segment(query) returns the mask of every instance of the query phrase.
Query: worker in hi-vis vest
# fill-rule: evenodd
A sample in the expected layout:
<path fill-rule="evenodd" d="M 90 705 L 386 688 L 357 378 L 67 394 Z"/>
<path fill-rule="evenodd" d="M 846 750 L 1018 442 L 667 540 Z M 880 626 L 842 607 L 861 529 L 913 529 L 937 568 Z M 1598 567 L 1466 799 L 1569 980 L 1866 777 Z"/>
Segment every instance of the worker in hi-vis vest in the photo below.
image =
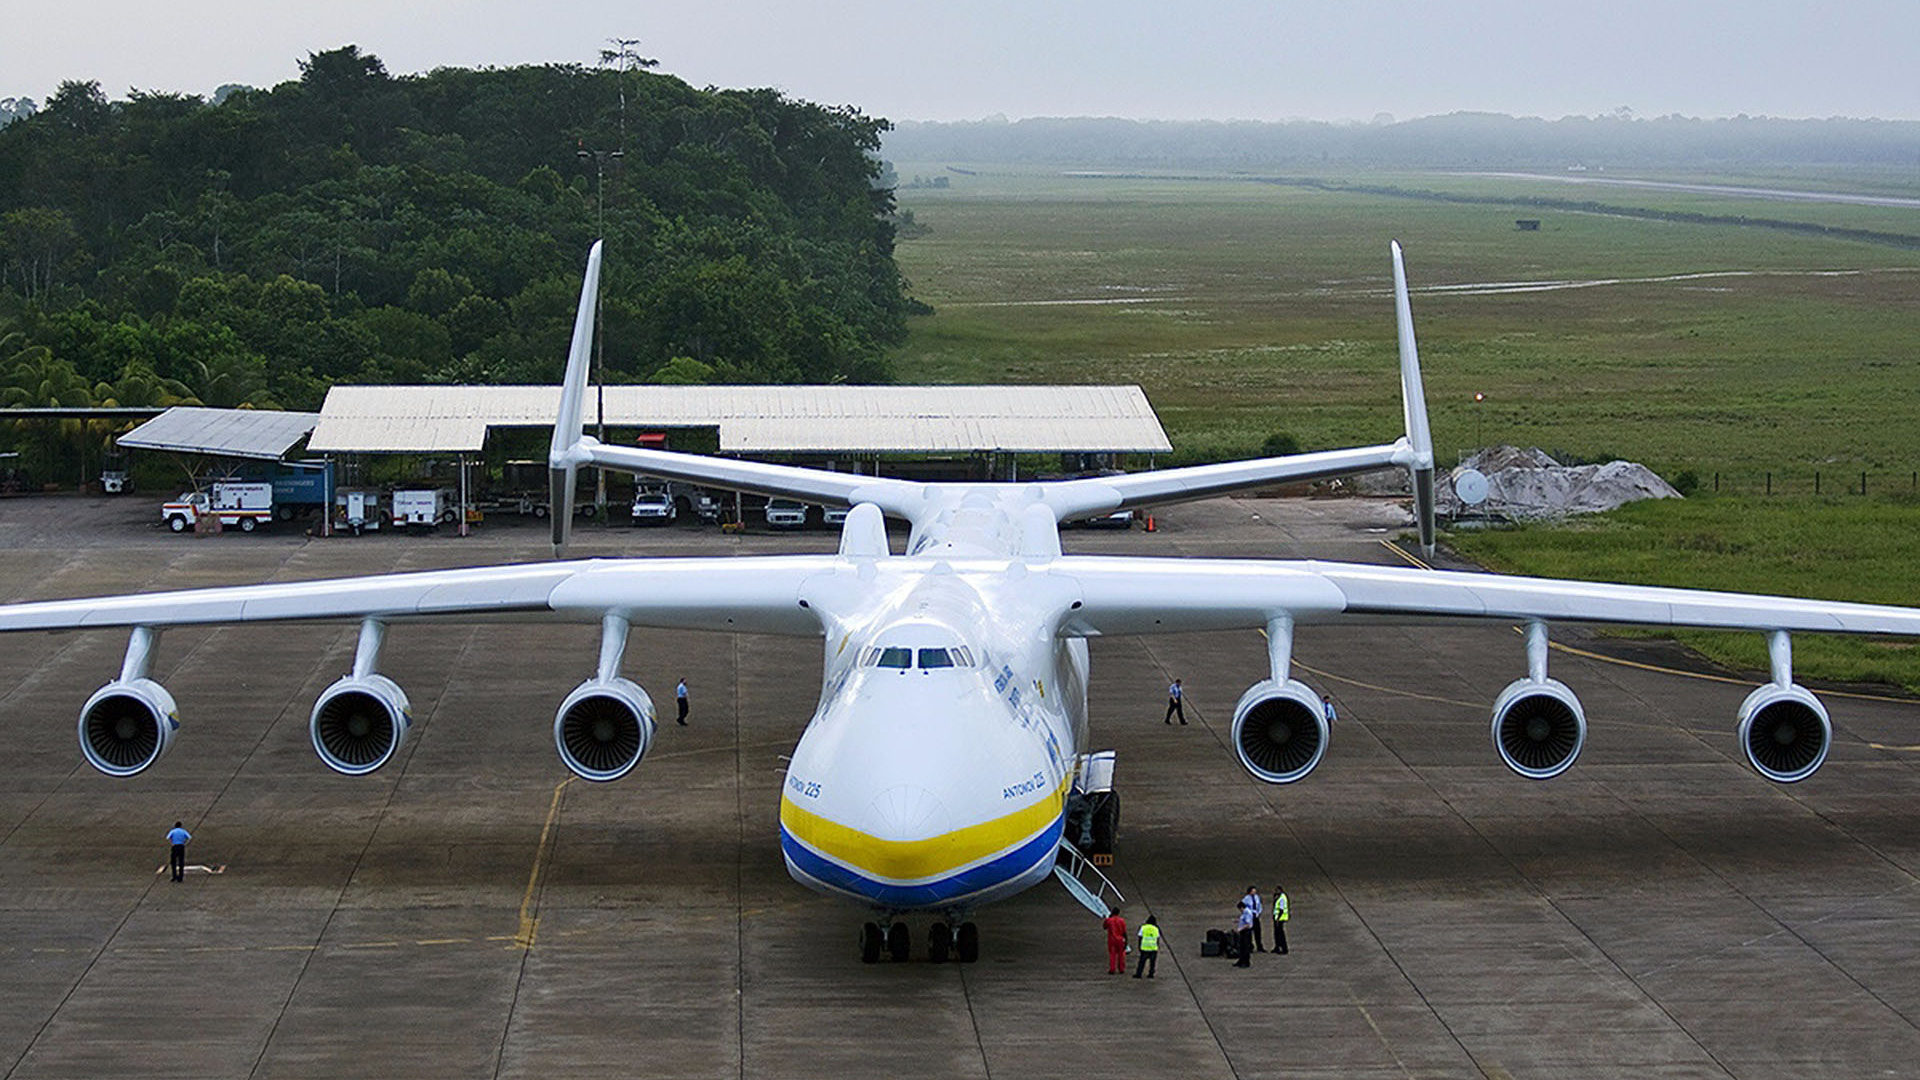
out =
<path fill-rule="evenodd" d="M 1275 952 L 1284 956 L 1289 952 L 1285 929 L 1289 917 L 1289 901 L 1282 885 L 1275 885 L 1272 903 Z"/>
<path fill-rule="evenodd" d="M 1154 971 L 1157 966 L 1157 955 L 1159 950 L 1160 932 L 1155 917 L 1150 914 L 1139 929 L 1140 952 L 1133 978 L 1140 978 L 1143 970 L 1149 979 L 1154 977 Z"/>

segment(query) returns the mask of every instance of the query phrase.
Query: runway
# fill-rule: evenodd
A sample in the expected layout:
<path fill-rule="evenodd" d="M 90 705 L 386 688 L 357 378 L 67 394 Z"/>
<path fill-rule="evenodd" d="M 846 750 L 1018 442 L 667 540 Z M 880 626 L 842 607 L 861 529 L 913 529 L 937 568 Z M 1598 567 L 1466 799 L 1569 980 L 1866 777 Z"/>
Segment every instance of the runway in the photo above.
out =
<path fill-rule="evenodd" d="M 818 696 L 821 646 L 812 640 L 634 631 L 626 671 L 664 703 L 681 676 L 693 693 L 689 728 L 665 724 L 647 761 L 614 785 L 569 780 L 551 745 L 552 710 L 594 664 L 595 628 L 496 623 L 393 626 L 382 666 L 412 697 L 417 725 L 393 764 L 363 779 L 335 776 L 315 759 L 305 728 L 313 698 L 351 664 L 354 626 L 311 625 L 168 631 L 154 671 L 179 700 L 183 727 L 171 752 L 143 776 L 116 782 L 83 764 L 73 730 L 80 703 L 118 670 L 125 634 L 8 635 L 0 649 L 0 1077 L 1060 1077 L 1848 1077 L 1907 1074 L 1920 1056 L 1920 702 L 1830 697 L 1837 745 L 1821 773 L 1790 789 L 1769 784 L 1739 761 L 1732 714 L 1751 684 L 1720 681 L 1678 647 L 1557 630 L 1551 672 L 1582 695 L 1592 728 L 1582 761 L 1557 781 L 1530 783 L 1501 766 L 1488 741 L 1490 702 L 1525 665 L 1512 627 L 1302 629 L 1296 645 L 1301 678 L 1334 696 L 1342 715 L 1324 764 L 1302 784 L 1269 788 L 1242 771 L 1226 741 L 1234 701 L 1267 667 L 1257 632 L 1094 641 L 1094 745 L 1118 749 L 1123 810 L 1116 873 L 1132 924 L 1155 913 L 1167 945 L 1155 981 L 1108 978 L 1099 923 L 1050 884 L 981 911 L 979 964 L 858 963 L 860 911 L 792 884 L 780 863 L 776 817 L 783 762 Z M 11 600 L 455 566 L 545 557 L 541 527 L 488 524 L 475 537 L 170 536 L 148 525 L 152 502 L 57 497 L 0 503 L 0 597 Z M 1220 499 L 1158 513 L 1156 533 L 1065 532 L 1068 551 L 1393 560 L 1394 510 L 1358 501 Z M 1226 926 L 1245 887 L 1290 892 L 1292 954 L 1240 970 L 1197 954 L 1206 928 Z M 832 551 L 835 538 L 602 529 L 583 534 L 577 555 Z M 225 871 L 167 881 L 163 833 L 177 818 L 195 834 L 188 862 Z M 1192 725 L 1163 726 L 1164 686 L 1183 678 Z"/>

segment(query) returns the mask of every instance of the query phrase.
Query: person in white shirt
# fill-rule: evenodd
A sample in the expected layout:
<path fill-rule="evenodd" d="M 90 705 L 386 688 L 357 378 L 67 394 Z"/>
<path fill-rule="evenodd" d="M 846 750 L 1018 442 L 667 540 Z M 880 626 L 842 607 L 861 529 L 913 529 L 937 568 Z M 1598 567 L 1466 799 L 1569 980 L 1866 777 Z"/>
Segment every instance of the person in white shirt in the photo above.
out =
<path fill-rule="evenodd" d="M 1252 916 L 1251 928 L 1254 951 L 1265 952 L 1260 919 L 1264 909 L 1260 895 L 1256 887 L 1250 885 L 1247 889 L 1243 901 L 1247 906 Z"/>

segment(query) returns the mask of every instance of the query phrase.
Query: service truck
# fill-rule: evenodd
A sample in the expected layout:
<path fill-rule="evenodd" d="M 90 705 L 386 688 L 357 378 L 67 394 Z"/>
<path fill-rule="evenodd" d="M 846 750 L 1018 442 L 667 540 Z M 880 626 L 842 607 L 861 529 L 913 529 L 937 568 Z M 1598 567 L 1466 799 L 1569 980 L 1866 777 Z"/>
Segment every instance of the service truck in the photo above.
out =
<path fill-rule="evenodd" d="M 173 532 L 182 533 L 210 518 L 218 521 L 223 528 L 237 527 L 246 533 L 272 521 L 274 511 L 272 483 L 222 481 L 211 484 L 208 490 L 182 493 L 176 500 L 163 504 L 160 512 L 162 521 Z"/>
<path fill-rule="evenodd" d="M 414 489 L 410 490 L 395 490 L 392 494 L 392 519 L 396 526 L 436 527 L 442 524 L 455 524 L 458 519 L 458 509 L 453 505 L 452 494 L 445 489 Z"/>

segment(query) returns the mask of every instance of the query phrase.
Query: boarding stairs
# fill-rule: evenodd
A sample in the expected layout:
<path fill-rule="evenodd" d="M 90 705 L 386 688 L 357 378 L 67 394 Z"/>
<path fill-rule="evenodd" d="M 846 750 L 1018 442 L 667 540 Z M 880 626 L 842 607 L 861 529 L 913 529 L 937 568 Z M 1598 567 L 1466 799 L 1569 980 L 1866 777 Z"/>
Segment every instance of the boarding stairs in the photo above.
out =
<path fill-rule="evenodd" d="M 1114 906 L 1124 902 L 1124 897 L 1117 888 L 1091 860 L 1063 837 L 1059 842 L 1053 874 L 1073 898 L 1098 917 L 1104 918 L 1112 912 Z M 1106 898 L 1110 895 L 1112 899 L 1111 905 Z"/>

